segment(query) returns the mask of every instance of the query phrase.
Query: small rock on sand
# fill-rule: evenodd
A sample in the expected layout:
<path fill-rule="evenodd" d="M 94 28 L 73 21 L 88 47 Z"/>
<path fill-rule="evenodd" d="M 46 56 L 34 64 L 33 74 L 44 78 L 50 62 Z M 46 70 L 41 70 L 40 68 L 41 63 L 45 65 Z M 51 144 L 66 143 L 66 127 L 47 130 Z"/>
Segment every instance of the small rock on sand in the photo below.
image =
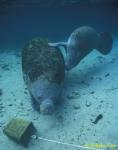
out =
<path fill-rule="evenodd" d="M 90 101 L 86 100 L 86 107 L 90 107 L 92 104 Z"/>

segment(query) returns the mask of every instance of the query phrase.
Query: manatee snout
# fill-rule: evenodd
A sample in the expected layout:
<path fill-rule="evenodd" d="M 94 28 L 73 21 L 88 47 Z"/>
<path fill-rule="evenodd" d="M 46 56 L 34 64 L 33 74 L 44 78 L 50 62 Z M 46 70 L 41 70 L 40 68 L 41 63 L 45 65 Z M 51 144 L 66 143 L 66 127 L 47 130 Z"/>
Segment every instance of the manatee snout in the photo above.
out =
<path fill-rule="evenodd" d="M 53 113 L 55 109 L 56 105 L 59 101 L 61 98 L 61 96 L 63 88 L 63 84 L 59 84 L 50 82 L 44 79 L 40 80 L 38 80 L 33 83 L 31 87 L 31 92 L 34 98 L 33 101 L 37 103 L 32 103 L 35 104 L 34 107 L 35 108 L 37 108 L 38 107 L 41 114 L 49 115 Z"/>
<path fill-rule="evenodd" d="M 50 115 L 53 114 L 53 113 L 55 109 L 53 101 L 50 99 L 45 99 L 45 101 L 44 99 L 40 105 L 40 112 L 45 115 L 50 114 Z"/>
<path fill-rule="evenodd" d="M 37 110 L 40 111 L 41 114 L 45 115 L 49 115 L 53 114 L 54 110 L 55 110 L 56 104 L 57 101 L 59 96 L 61 95 L 62 90 L 61 86 L 59 89 L 59 87 L 49 83 L 45 83 L 45 80 L 41 81 L 39 81 L 35 82 L 32 86 L 32 90 L 31 88 L 33 96 L 35 99 L 32 101 L 36 101 L 34 108 L 36 108 L 38 106 L 39 109 Z"/>

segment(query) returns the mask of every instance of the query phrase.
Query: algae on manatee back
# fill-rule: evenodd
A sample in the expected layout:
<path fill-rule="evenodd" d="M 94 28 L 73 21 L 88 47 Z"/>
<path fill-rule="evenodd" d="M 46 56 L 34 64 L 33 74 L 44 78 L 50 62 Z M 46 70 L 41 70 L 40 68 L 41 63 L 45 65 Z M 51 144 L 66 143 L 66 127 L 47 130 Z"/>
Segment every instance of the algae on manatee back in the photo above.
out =
<path fill-rule="evenodd" d="M 39 38 L 36 38 L 34 39 L 26 45 L 22 52 L 22 64 L 23 72 L 26 73 L 28 72 L 28 75 L 30 79 L 32 82 L 36 80 L 36 79 L 42 75 L 43 75 L 47 78 L 53 82 L 59 82 L 64 80 L 64 60 L 62 55 L 60 51 L 55 48 L 49 46 L 48 44 L 48 40 Z"/>

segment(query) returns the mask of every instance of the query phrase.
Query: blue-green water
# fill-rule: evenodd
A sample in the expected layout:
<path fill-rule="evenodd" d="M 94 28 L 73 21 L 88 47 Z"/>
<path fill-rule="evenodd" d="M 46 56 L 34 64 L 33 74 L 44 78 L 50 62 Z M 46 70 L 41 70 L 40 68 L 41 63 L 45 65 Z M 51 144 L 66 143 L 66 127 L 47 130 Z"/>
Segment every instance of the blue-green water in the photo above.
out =
<path fill-rule="evenodd" d="M 112 4 L 95 4 L 91 5 L 83 4 L 76 6 L 70 7 L 72 6 L 45 8 L 46 7 L 41 8 L 37 5 L 28 5 L 12 6 L 12 5 L 7 8 L 9 9 L 4 10 L 4 14 L 0 14 L 0 47 L 7 48 L 21 48 L 25 42 L 34 37 L 39 36 L 48 38 L 53 41 L 66 41 L 71 32 L 76 28 L 80 26 L 87 25 L 94 27 L 98 32 L 107 31 L 109 31 L 115 34 L 117 34 L 118 30 L 118 18 L 117 20 L 118 12 L 118 7 L 117 3 L 110 5 Z"/>

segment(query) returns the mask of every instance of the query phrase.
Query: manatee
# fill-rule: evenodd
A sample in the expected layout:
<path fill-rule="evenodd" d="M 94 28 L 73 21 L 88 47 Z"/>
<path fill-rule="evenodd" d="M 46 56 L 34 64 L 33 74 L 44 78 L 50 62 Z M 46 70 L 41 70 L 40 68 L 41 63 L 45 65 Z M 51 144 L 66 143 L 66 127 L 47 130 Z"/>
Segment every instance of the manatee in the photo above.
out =
<path fill-rule="evenodd" d="M 98 34 L 95 30 L 94 28 L 87 26 L 83 26 L 74 30 L 69 37 L 67 41 L 67 42 L 49 43 L 48 44 L 53 47 L 57 47 L 64 46 L 65 48 L 66 53 L 65 64 L 65 69 L 68 70 L 72 69 L 74 67 L 88 54 L 94 49 L 96 49 L 100 52 L 105 55 L 109 53 L 112 48 L 112 44 L 113 42 L 111 34 L 109 32 L 105 32 Z"/>
<path fill-rule="evenodd" d="M 47 40 L 40 38 L 35 38 L 32 40 L 23 48 L 22 53 L 22 67 L 23 77 L 29 91 L 33 100 L 33 103 L 36 109 L 37 108 L 43 114 L 51 114 L 54 112 L 56 104 L 57 103 L 60 101 L 63 88 L 63 83 L 65 74 L 64 69 L 64 59 L 62 53 L 55 48 L 56 47 L 50 47 L 48 44 L 48 40 Z"/>

